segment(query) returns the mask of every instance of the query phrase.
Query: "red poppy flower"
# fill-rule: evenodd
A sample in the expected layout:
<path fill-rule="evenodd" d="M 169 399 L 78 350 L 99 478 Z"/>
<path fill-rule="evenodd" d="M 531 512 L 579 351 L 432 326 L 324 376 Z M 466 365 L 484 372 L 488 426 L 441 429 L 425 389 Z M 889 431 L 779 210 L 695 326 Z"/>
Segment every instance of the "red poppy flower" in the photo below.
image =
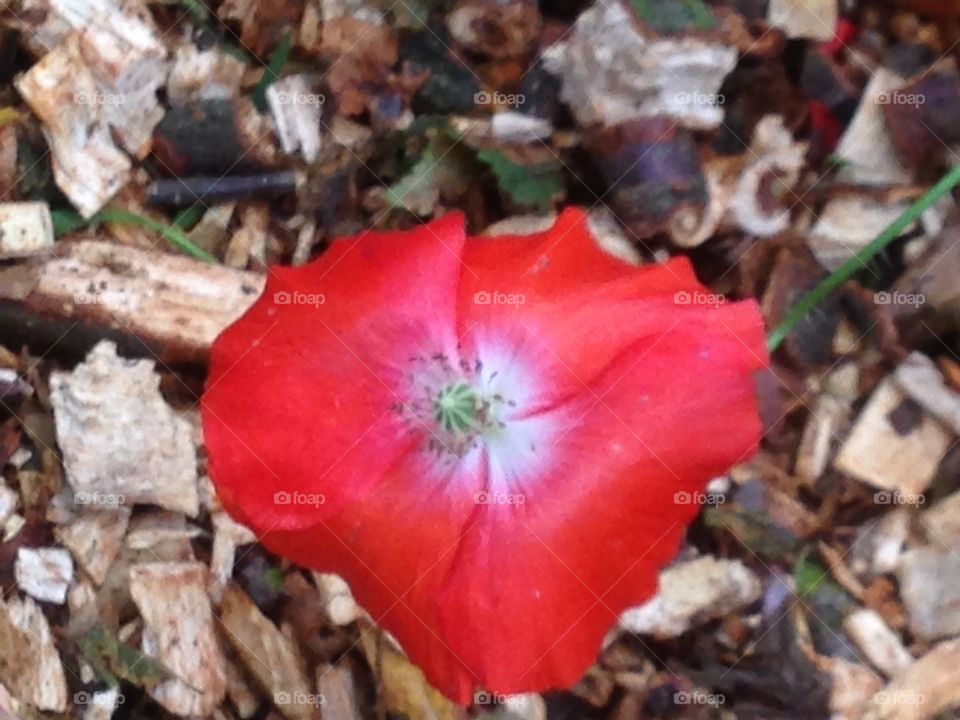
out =
<path fill-rule="evenodd" d="M 693 500 L 708 480 L 753 453 L 760 430 L 752 375 L 765 361 L 762 319 L 754 302 L 724 304 L 698 283 L 686 258 L 638 269 L 598 250 L 581 211 L 567 210 L 548 231 L 534 235 L 466 239 L 463 218 L 454 213 L 412 232 L 370 232 L 335 242 L 317 261 L 300 268 L 273 268 L 263 297 L 214 344 L 202 416 L 212 475 L 227 510 L 259 534 L 265 547 L 302 565 L 342 575 L 374 619 L 391 632 L 440 692 L 465 704 L 478 688 L 505 694 L 570 686 L 584 673 L 620 612 L 653 594 L 658 572 L 675 554 L 685 528 L 699 510 Z"/>

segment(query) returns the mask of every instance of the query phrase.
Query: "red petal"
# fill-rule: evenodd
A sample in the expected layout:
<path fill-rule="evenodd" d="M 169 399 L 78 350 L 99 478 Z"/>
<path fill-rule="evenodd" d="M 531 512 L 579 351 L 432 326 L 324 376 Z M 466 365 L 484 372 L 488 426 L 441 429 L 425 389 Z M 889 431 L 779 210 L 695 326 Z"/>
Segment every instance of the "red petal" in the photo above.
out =
<path fill-rule="evenodd" d="M 454 347 L 454 308 L 464 234 L 462 216 L 449 215 L 415 232 L 366 233 L 352 239 L 337 241 L 319 260 L 304 267 L 272 269 L 265 292 L 244 317 L 225 331 L 214 344 L 202 407 L 205 440 L 210 458 L 210 471 L 225 506 L 259 534 L 271 528 L 292 528 L 315 522 L 319 510 L 308 503 L 275 503 L 275 494 L 298 492 L 325 496 L 321 514 L 334 513 L 341 503 L 361 495 L 418 440 L 398 432 L 396 419 L 388 412 L 397 388 L 395 353 L 411 354 L 426 346 L 432 351 Z"/>
<path fill-rule="evenodd" d="M 676 494 L 702 492 L 708 481 L 754 453 L 760 434 L 752 372 L 763 365 L 765 354 L 762 324 L 754 303 L 741 303 L 675 324 L 669 315 L 660 312 L 661 336 L 641 342 L 615 362 L 576 402 L 548 414 L 563 429 L 547 452 L 552 465 L 523 480 L 524 504 L 485 505 L 481 521 L 466 534 L 463 549 L 442 597 L 450 648 L 469 666 L 485 669 L 484 687 L 501 694 L 572 685 L 595 659 L 602 640 L 623 609 L 643 601 L 655 590 L 658 571 L 674 556 L 685 528 L 698 512 L 698 505 L 674 502 Z"/>

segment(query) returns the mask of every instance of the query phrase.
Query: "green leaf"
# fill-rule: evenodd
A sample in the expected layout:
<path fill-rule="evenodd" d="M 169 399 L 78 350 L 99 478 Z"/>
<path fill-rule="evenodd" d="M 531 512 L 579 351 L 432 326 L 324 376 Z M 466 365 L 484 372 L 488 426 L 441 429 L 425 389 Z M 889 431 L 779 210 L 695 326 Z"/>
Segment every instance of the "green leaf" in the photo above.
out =
<path fill-rule="evenodd" d="M 419 159 L 409 171 L 387 190 L 386 199 L 388 206 L 395 209 L 402 208 L 419 215 L 425 215 L 429 213 L 438 194 L 434 181 L 434 173 L 438 159 L 432 148 L 429 144 Z"/>
<path fill-rule="evenodd" d="M 280 567 L 274 565 L 264 572 L 263 580 L 268 587 L 276 592 L 279 592 L 283 590 L 283 573 Z"/>
<path fill-rule="evenodd" d="M 794 328 L 810 311 L 865 266 L 867 262 L 879 254 L 892 242 L 896 239 L 930 207 L 960 184 L 960 165 L 952 169 L 922 196 L 912 203 L 902 215 L 855 255 L 849 259 L 803 297 L 792 307 L 778 326 L 769 333 L 767 341 L 768 352 L 772 353 L 780 346 Z"/>
<path fill-rule="evenodd" d="M 732 505 L 708 508 L 703 514 L 705 526 L 713 528 L 721 528 L 732 534 L 736 539 L 756 554 L 765 558 L 782 561 L 800 548 L 800 540 L 787 529 L 777 524 L 764 513 Z"/>
<path fill-rule="evenodd" d="M 88 225 L 88 221 L 74 211 L 70 210 L 52 210 L 51 215 L 53 224 L 54 234 L 56 237 L 79 230 Z"/>
<path fill-rule="evenodd" d="M 262 113 L 267 109 L 266 96 L 266 91 L 272 83 L 279 79 L 282 69 L 288 60 L 293 46 L 293 33 L 288 31 L 274 50 L 269 59 L 263 75 L 252 93 L 252 100 L 257 109 Z"/>
<path fill-rule="evenodd" d="M 633 7 L 639 18 L 659 33 L 668 34 L 676 34 L 691 30 L 709 30 L 715 27 L 715 18 L 710 8 L 701 0 L 632 0 Z"/>
<path fill-rule="evenodd" d="M 206 262 L 216 263 L 217 259 L 196 245 L 182 232 L 180 223 L 188 223 L 199 210 L 202 216 L 202 209 L 194 206 L 179 213 L 176 220 L 168 226 L 141 215 L 118 209 L 106 208 L 87 221 L 73 210 L 55 210 L 51 212 L 55 237 L 104 222 L 129 225 L 143 228 L 155 232 L 186 254 Z"/>
<path fill-rule="evenodd" d="M 102 624 L 98 624 L 77 641 L 80 652 L 85 657 L 98 677 L 112 687 L 117 687 L 121 681 L 129 682 L 135 685 L 149 690 L 168 678 L 172 677 L 172 673 L 161 663 L 143 654 L 134 647 L 122 642 Z"/>
<path fill-rule="evenodd" d="M 564 184 L 559 163 L 550 161 L 529 166 L 524 166 L 514 162 L 499 150 L 486 149 L 479 152 L 477 156 L 480 161 L 489 166 L 497 180 L 499 186 L 516 205 L 529 206 L 544 209 L 550 206 L 553 201 L 564 194 Z"/>
<path fill-rule="evenodd" d="M 204 215 L 205 208 L 201 203 L 197 203 L 187 208 L 180 210 L 175 217 L 172 224 L 181 230 L 188 231 L 196 225 Z"/>

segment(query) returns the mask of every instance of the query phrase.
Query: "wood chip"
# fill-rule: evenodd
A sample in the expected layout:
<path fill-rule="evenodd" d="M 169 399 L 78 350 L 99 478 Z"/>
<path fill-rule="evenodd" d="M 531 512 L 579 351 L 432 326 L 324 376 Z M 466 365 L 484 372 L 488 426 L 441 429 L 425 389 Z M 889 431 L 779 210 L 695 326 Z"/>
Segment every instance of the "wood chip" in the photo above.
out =
<path fill-rule="evenodd" d="M 220 612 L 221 621 L 226 631 L 226 637 L 233 646 L 247 670 L 270 696 L 280 713 L 291 720 L 299 720 L 312 717 L 315 707 L 318 703 L 305 674 L 300 656 L 294 643 L 277 628 L 236 585 L 229 585 L 224 592 Z"/>
<path fill-rule="evenodd" d="M 838 438 L 843 436 L 849 424 L 851 412 L 850 404 L 827 393 L 819 395 L 815 402 L 804 430 L 798 450 L 795 471 L 798 476 L 811 485 L 826 471 Z"/>
<path fill-rule="evenodd" d="M 909 206 L 909 202 L 882 202 L 868 196 L 845 195 L 831 200 L 827 203 L 810 232 L 808 244 L 817 261 L 829 271 L 834 271 L 861 250 L 898 218 Z"/>
<path fill-rule="evenodd" d="M 940 500 L 927 510 L 921 513 L 919 517 L 920 523 L 928 539 L 942 547 L 947 548 L 960 546 L 960 491 L 957 491 Z"/>
<path fill-rule="evenodd" d="M 35 601 L 29 597 L 22 598 L 12 597 L 5 602 L 0 598 L 0 681 L 20 700 L 41 710 L 61 713 L 67 711 L 67 689 L 63 666 L 53 640 L 51 630 L 43 613 Z"/>
<path fill-rule="evenodd" d="M 38 254 L 53 247 L 54 235 L 52 221 L 48 205 L 44 202 L 13 202 L 0 204 L 0 259 L 20 258 Z"/>
<path fill-rule="evenodd" d="M 221 511 L 213 514 L 211 518 L 214 535 L 210 564 L 212 579 L 209 593 L 213 602 L 219 604 L 223 592 L 232 575 L 237 546 L 250 544 L 257 541 L 256 535 L 248 528 L 232 520 L 226 512 Z"/>
<path fill-rule="evenodd" d="M 147 563 L 133 566 L 129 570 L 131 595 L 144 621 L 141 649 L 143 653 L 158 660 L 176 676 L 158 684 L 150 690 L 150 695 L 171 713 L 182 716 L 210 714 L 224 699 L 226 688 L 225 663 L 214 627 L 214 620 L 206 590 L 208 579 L 207 568 L 200 563 Z"/>
<path fill-rule="evenodd" d="M 899 636 L 894 633 L 879 614 L 873 610 L 864 608 L 856 610 L 846 617 L 843 624 L 844 630 L 864 654 L 871 664 L 889 678 L 913 662 L 913 658 L 904 646 Z"/>
<path fill-rule="evenodd" d="M 164 359 L 187 361 L 204 359 L 213 340 L 252 305 L 264 286 L 264 276 L 199 262 L 186 257 L 136 249 L 98 240 L 63 244 L 62 255 L 45 261 L 35 269 L 36 282 L 26 297 L 26 307 L 43 314 L 100 325 L 136 335 L 145 342 L 155 345 Z M 1 287 L 0 297 L 6 297 Z"/>
<path fill-rule="evenodd" d="M 931 640 L 960 634 L 960 556 L 951 548 L 926 547 L 908 551 L 901 556 L 897 574 L 900 585 L 900 594 L 908 614 L 912 632 L 920 638 Z"/>
<path fill-rule="evenodd" d="M 290 154 L 298 152 L 307 163 L 312 163 L 319 157 L 321 146 L 321 134 L 320 130 L 322 109 L 325 101 L 324 95 L 315 89 L 315 77 L 304 74 L 287 76 L 271 84 L 266 93 L 267 102 L 275 122 L 277 135 L 283 152 Z"/>
<path fill-rule="evenodd" d="M 828 667 L 832 683 L 830 699 L 831 720 L 863 720 L 863 712 L 870 704 L 875 694 L 882 686 L 883 682 L 881 678 L 864 665 L 839 658 L 831 658 Z"/>
<path fill-rule="evenodd" d="M 960 665 L 960 639 L 939 644 L 922 657 L 903 670 L 884 688 L 874 696 L 871 710 L 863 716 L 863 720 L 925 720 L 936 717 L 946 710 L 960 705 L 960 685 L 957 681 L 957 669 Z"/>
<path fill-rule="evenodd" d="M 666 116 L 690 128 L 709 129 L 717 127 L 723 121 L 723 107 L 719 91 L 724 79 L 737 63 L 737 49 L 727 44 L 694 36 L 668 37 L 645 35 L 628 7 L 619 0 L 600 0 L 579 16 L 569 34 L 543 53 L 544 66 L 551 72 L 560 76 L 562 83 L 561 96 L 581 126 L 600 125 L 613 126 L 632 120 Z"/>
<path fill-rule="evenodd" d="M 177 512 L 153 512 L 137 516 L 131 523 L 125 539 L 125 545 L 132 550 L 146 550 L 164 543 L 175 543 L 179 541 L 190 540 L 202 534 L 202 529 L 194 525 L 188 524 L 184 516 Z"/>
<path fill-rule="evenodd" d="M 365 615 L 364 611 L 355 601 L 348 585 L 340 576 L 334 574 L 313 572 L 313 577 L 315 581 L 328 617 L 333 624 L 340 626 L 349 625 Z"/>
<path fill-rule="evenodd" d="M 620 626 L 623 631 L 653 636 L 660 639 L 678 637 L 692 628 L 740 609 L 754 602 L 761 596 L 762 588 L 759 578 L 741 562 L 705 556 L 694 560 L 678 563 L 661 572 L 658 593 L 653 599 L 642 605 L 626 611 L 620 618 Z"/>
<path fill-rule="evenodd" d="M 130 515 L 130 507 L 121 507 L 114 511 L 93 511 L 85 512 L 68 524 L 56 526 L 54 533 L 59 542 L 70 551 L 83 571 L 98 585 L 103 584 L 111 565 L 118 553 L 127 528 Z"/>
<path fill-rule="evenodd" d="M 46 12 L 71 32 L 14 84 L 43 124 L 52 151 L 54 180 L 84 217 L 91 217 L 129 180 L 132 164 L 126 152 L 141 160 L 150 150 L 152 132 L 164 114 L 156 94 L 167 76 L 166 49 L 147 14 L 108 0 L 79 3 L 66 0 L 51 0 Z"/>
<path fill-rule="evenodd" d="M 186 42 L 176 48 L 166 87 L 168 101 L 173 106 L 208 100 L 231 100 L 239 98 L 246 65 L 238 58 L 225 51 L 218 45 L 201 50 L 192 42 Z"/>
<path fill-rule="evenodd" d="M 227 694 L 239 717 L 246 720 L 256 714 L 261 704 L 259 697 L 250 686 L 243 670 L 232 657 L 228 657 L 226 661 Z"/>
<path fill-rule="evenodd" d="M 935 421 L 922 412 L 911 413 L 907 397 L 888 377 L 876 389 L 859 416 L 852 431 L 844 443 L 834 462 L 835 469 L 895 494 L 884 502 L 886 496 L 878 497 L 880 504 L 903 503 L 915 503 L 931 482 L 944 455 L 952 442 L 951 436 Z M 905 422 L 895 426 L 896 412 L 905 407 L 909 416 Z"/>
<path fill-rule="evenodd" d="M 821 41 L 829 41 L 833 37 L 838 18 L 838 0 L 770 0 L 767 12 L 767 20 L 770 25 L 782 29 L 788 38 L 805 38 Z"/>
<path fill-rule="evenodd" d="M 898 386 L 912 399 L 956 434 L 960 436 L 960 394 L 948 386 L 936 364 L 924 354 L 914 351 L 896 369 L 894 379 Z"/>
<path fill-rule="evenodd" d="M 22 590 L 38 600 L 59 604 L 65 603 L 67 590 L 73 578 L 74 566 L 69 552 L 59 548 L 30 548 L 22 547 L 18 549 L 14 570 L 17 583 Z"/>
<path fill-rule="evenodd" d="M 318 665 L 316 671 L 316 685 L 318 697 L 322 698 L 323 712 L 323 717 L 339 720 L 362 720 L 352 671 L 346 663 L 342 662 L 336 665 L 326 664 Z"/>
<path fill-rule="evenodd" d="M 882 106 L 877 100 L 885 93 L 898 89 L 904 82 L 904 78 L 882 67 L 878 67 L 864 90 L 857 110 L 840 140 L 835 152 L 836 156 L 845 162 L 838 174 L 840 178 L 853 184 L 872 185 L 894 185 L 910 183 L 911 175 L 897 160 L 892 140 L 883 115 Z"/>
<path fill-rule="evenodd" d="M 123 503 L 149 503 L 195 516 L 198 510 L 196 455 L 189 423 L 174 412 L 162 397 L 153 361 L 119 358 L 114 342 L 102 341 L 91 351 L 86 360 L 70 372 L 55 371 L 51 374 L 50 389 L 58 440 L 63 453 L 67 478 L 76 494 L 87 494 L 90 498 L 121 498 Z"/>
<path fill-rule="evenodd" d="M 877 522 L 872 522 L 859 529 L 851 551 L 851 568 L 859 575 L 870 577 L 894 572 L 899 564 L 900 557 L 910 533 L 911 513 L 907 508 L 900 507 L 887 513 Z"/>

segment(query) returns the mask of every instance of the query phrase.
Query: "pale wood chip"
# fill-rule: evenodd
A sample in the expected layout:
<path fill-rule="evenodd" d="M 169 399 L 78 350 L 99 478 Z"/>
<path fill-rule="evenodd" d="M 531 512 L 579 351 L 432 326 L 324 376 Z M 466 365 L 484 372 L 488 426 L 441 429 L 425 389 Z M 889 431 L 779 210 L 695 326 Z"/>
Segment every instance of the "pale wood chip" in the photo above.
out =
<path fill-rule="evenodd" d="M 894 380 L 902 390 L 934 417 L 939 420 L 956 434 L 960 436 L 960 395 L 947 384 L 937 365 L 923 353 L 913 351 L 897 368 L 894 375 Z"/>
<path fill-rule="evenodd" d="M 889 678 L 913 662 L 913 658 L 904 646 L 900 637 L 891 629 L 877 612 L 866 607 L 853 612 L 844 619 L 843 628 L 864 654 L 871 664 Z"/>
<path fill-rule="evenodd" d="M 836 156 L 845 162 L 839 173 L 839 177 L 854 184 L 875 185 L 891 185 L 906 184 L 911 181 L 911 174 L 897 160 L 889 131 L 878 99 L 884 93 L 895 90 L 904 84 L 906 79 L 880 66 L 873 74 L 863 93 L 857 110 L 840 140 L 835 152 Z"/>
<path fill-rule="evenodd" d="M 13 202 L 9 203 L 0 203 L 0 259 L 20 258 L 39 254 L 53 247 L 54 235 L 52 220 L 48 205 L 44 202 Z"/>
<path fill-rule="evenodd" d="M 313 572 L 312 574 L 325 607 L 326 613 L 331 622 L 339 626 L 343 626 L 351 624 L 366 614 L 363 610 L 355 601 L 349 586 L 344 579 L 336 574 Z"/>
<path fill-rule="evenodd" d="M 102 584 L 112 563 L 116 557 L 126 532 L 131 511 L 129 507 L 120 507 L 115 511 L 93 511 L 85 512 L 67 524 L 58 526 L 54 529 L 54 533 L 59 542 L 70 551 L 84 572 L 98 585 Z"/>
<path fill-rule="evenodd" d="M 960 491 L 956 491 L 939 501 L 927 510 L 920 514 L 920 523 L 926 535 L 930 541 L 942 547 L 947 548 L 960 546 Z"/>
<path fill-rule="evenodd" d="M 133 5 L 100 0 L 81 3 L 70 0 L 51 0 L 45 9 L 50 43 L 59 43 L 14 84 L 42 122 L 51 147 L 55 181 L 84 217 L 91 217 L 129 180 L 132 164 L 126 152 L 141 160 L 150 151 L 152 132 L 164 114 L 156 94 L 167 74 L 166 50 L 148 13 L 138 12 Z"/>
<path fill-rule="evenodd" d="M 227 694 L 239 717 L 243 720 L 247 720 L 257 712 L 261 704 L 259 697 L 249 685 L 243 671 L 231 656 L 226 661 Z"/>
<path fill-rule="evenodd" d="M 51 374 L 50 388 L 59 445 L 63 451 L 66 475 L 79 500 L 95 505 L 103 498 L 126 503 L 150 503 L 195 516 L 198 511 L 196 456 L 189 423 L 174 412 L 162 397 L 153 361 L 120 359 L 114 343 L 102 340 L 89 354 L 86 360 L 70 372 L 55 371 Z"/>
<path fill-rule="evenodd" d="M 225 662 L 214 627 L 214 619 L 207 594 L 208 572 L 202 563 L 148 563 L 132 566 L 129 570 L 131 596 L 144 620 L 141 650 L 164 665 L 175 677 L 163 681 L 150 690 L 151 696 L 170 712 L 182 716 L 211 714 L 223 700 L 226 690 Z"/>
<path fill-rule="evenodd" d="M 960 557 L 953 548 L 945 549 L 932 546 L 911 550 L 902 555 L 897 570 L 901 597 L 908 614 L 912 632 L 920 638 L 931 640 L 960 634 Z"/>
<path fill-rule="evenodd" d="M 832 713 L 831 720 L 862 720 L 864 711 L 868 707 L 874 695 L 883 685 L 883 679 L 864 665 L 839 658 L 831 658 L 827 666 L 832 682 L 829 704 Z"/>
<path fill-rule="evenodd" d="M 145 550 L 161 544 L 193 539 L 202 533 L 201 528 L 187 523 L 183 515 L 179 513 L 158 511 L 138 516 L 131 523 L 125 539 L 126 546 L 133 550 Z"/>
<path fill-rule="evenodd" d="M 22 590 L 38 600 L 59 604 L 65 603 L 67 590 L 73 578 L 74 566 L 69 552 L 60 548 L 32 548 L 22 547 L 18 549 L 14 570 L 17 583 Z"/>
<path fill-rule="evenodd" d="M 67 688 L 63 666 L 53 640 L 51 630 L 41 609 L 31 597 L 20 598 L 12 597 L 5 602 L 0 599 L 0 681 L 20 700 L 41 710 L 55 712 L 65 712 L 67 708 Z"/>
<path fill-rule="evenodd" d="M 223 592 L 232 575 L 237 546 L 250 544 L 257 541 L 256 535 L 248 528 L 232 520 L 226 512 L 221 511 L 213 514 L 211 518 L 214 531 L 214 537 L 210 563 L 212 580 L 209 592 L 214 604 L 219 604 Z"/>
<path fill-rule="evenodd" d="M 892 379 L 886 378 L 876 389 L 857 419 L 852 431 L 841 448 L 834 462 L 836 469 L 885 491 L 876 494 L 877 504 L 915 504 L 933 479 L 941 460 L 952 443 L 952 438 L 939 423 L 921 411 L 918 416 L 904 404 L 908 397 L 896 386 Z M 896 412 L 906 410 L 906 418 L 895 426 Z"/>
<path fill-rule="evenodd" d="M 898 218 L 909 206 L 909 202 L 882 202 L 867 195 L 845 195 L 829 200 L 809 233 L 808 245 L 819 263 L 827 270 L 834 271 L 860 251 Z M 911 231 L 909 226 L 904 232 Z"/>
<path fill-rule="evenodd" d="M 336 665 L 326 664 L 319 664 L 316 669 L 316 687 L 318 697 L 322 698 L 322 710 L 324 718 L 335 718 L 339 720 L 362 720 L 352 671 L 346 663 L 340 663 Z"/>
<path fill-rule="evenodd" d="M 300 656 L 294 643 L 277 628 L 236 585 L 231 584 L 224 591 L 220 611 L 220 617 L 226 631 L 225 635 L 236 651 L 244 666 L 268 694 L 279 711 L 290 720 L 299 720 L 311 717 L 318 702 L 306 677 Z"/>
<path fill-rule="evenodd" d="M 839 14 L 838 0 L 770 0 L 767 12 L 767 19 L 770 25 L 780 28 L 789 38 L 806 38 L 821 41 L 828 41 L 833 37 Z"/>
<path fill-rule="evenodd" d="M 938 645 L 896 675 L 889 684 L 874 696 L 871 709 L 863 716 L 863 720 L 926 720 L 936 717 L 947 709 L 960 705 L 960 685 L 957 681 L 957 669 L 960 665 L 960 640 L 952 640 Z"/>
<path fill-rule="evenodd" d="M 266 93 L 267 102 L 275 122 L 277 135 L 283 152 L 290 154 L 297 152 L 308 163 L 314 162 L 319 156 L 322 144 L 321 129 L 321 117 L 325 96 L 316 90 L 316 77 L 305 74 L 287 76 L 271 84 Z"/>

